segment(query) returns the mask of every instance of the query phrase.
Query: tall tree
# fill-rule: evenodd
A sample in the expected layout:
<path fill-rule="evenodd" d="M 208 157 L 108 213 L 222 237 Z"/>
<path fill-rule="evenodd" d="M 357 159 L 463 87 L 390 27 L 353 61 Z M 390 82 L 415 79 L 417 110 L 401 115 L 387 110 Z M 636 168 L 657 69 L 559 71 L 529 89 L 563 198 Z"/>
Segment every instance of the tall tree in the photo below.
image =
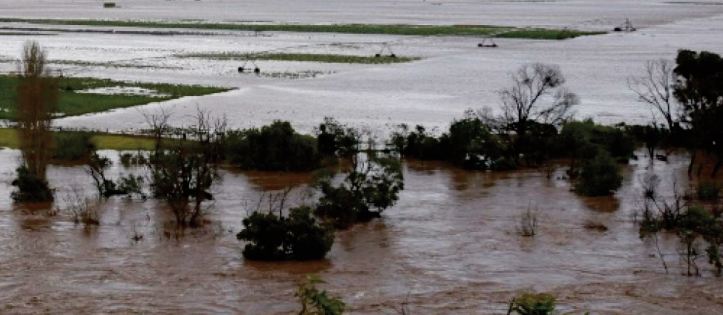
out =
<path fill-rule="evenodd" d="M 564 86 L 565 79 L 558 66 L 539 63 L 525 64 L 516 72 L 511 75 L 512 83 L 511 87 L 504 89 L 499 92 L 502 101 L 503 119 L 509 129 L 516 131 L 518 135 L 524 135 L 531 122 L 558 124 L 564 121 L 569 117 L 571 107 L 579 103 L 579 98 Z"/>
<path fill-rule="evenodd" d="M 673 70 L 674 67 L 670 61 L 662 59 L 646 61 L 644 75 L 630 78 L 628 82 L 629 88 L 638 95 L 639 100 L 652 108 L 654 117 L 658 115 L 662 116 L 669 130 L 673 130 L 677 122 L 677 107 L 676 100 L 674 96 L 674 86 L 675 80 Z"/>
<path fill-rule="evenodd" d="M 57 80 L 50 75 L 46 68 L 46 53 L 37 42 L 27 42 L 24 47 L 20 72 L 20 81 L 17 88 L 17 109 L 16 116 L 23 162 L 22 166 L 18 171 L 18 179 L 13 183 L 20 189 L 12 196 L 19 201 L 44 201 L 53 199 L 47 184 L 46 171 L 51 154 L 50 150 L 52 139 L 51 129 L 52 115 L 56 111 L 58 100 L 58 87 Z"/>
<path fill-rule="evenodd" d="M 683 113 L 682 120 L 692 129 L 693 135 L 692 153 L 689 171 L 689 175 L 695 162 L 695 150 L 702 150 L 715 156 L 717 161 L 711 175 L 714 177 L 723 162 L 723 131 L 720 127 L 723 122 L 723 58 L 717 54 L 705 51 L 697 52 L 686 50 L 680 50 L 676 59 L 677 65 L 674 70 L 677 79 L 674 88 L 674 95 L 681 104 Z"/>

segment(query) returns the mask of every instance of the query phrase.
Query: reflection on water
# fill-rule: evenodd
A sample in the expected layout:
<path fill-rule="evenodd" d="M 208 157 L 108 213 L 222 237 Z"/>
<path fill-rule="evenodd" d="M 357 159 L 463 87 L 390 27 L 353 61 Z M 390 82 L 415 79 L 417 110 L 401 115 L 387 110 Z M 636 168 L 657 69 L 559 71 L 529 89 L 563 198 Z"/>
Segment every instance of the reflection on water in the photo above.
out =
<path fill-rule="evenodd" d="M 224 170 L 222 184 L 215 188 L 215 201 L 208 213 L 209 224 L 178 239 L 165 231 L 171 217 L 164 205 L 154 201 L 111 199 L 102 205 L 100 226 L 88 229 L 73 224 L 67 212 L 48 217 L 42 210 L 16 208 L 9 198 L 17 151 L 0 150 L 0 259 L 0 313 L 93 313 L 97 312 L 202 313 L 285 314 L 295 311 L 294 285 L 308 273 L 317 273 L 328 282 L 325 288 L 341 295 L 355 314 L 394 314 L 405 299 L 413 313 L 505 313 L 507 300 L 518 290 L 532 289 L 555 292 L 563 311 L 621 314 L 634 313 L 661 313 L 686 314 L 692 305 L 701 313 L 720 313 L 723 308 L 720 281 L 707 272 L 700 279 L 680 277 L 676 259 L 668 258 L 673 272 L 664 274 L 652 244 L 640 240 L 632 218 L 641 193 L 638 177 L 647 172 L 647 160 L 626 167 L 624 187 L 612 198 L 578 198 L 565 181 L 534 170 L 502 173 L 462 171 L 440 163 L 413 161 L 405 163 L 406 183 L 398 205 L 384 212 L 383 218 L 340 232 L 327 260 L 311 262 L 286 262 L 270 263 L 245 261 L 240 254 L 243 244 L 235 239 L 250 201 L 257 201 L 263 193 L 292 185 L 300 195 L 312 178 L 311 174 L 247 173 Z M 91 196 L 93 188 L 81 167 L 50 167 L 50 181 L 60 195 L 69 193 L 74 186 Z M 529 207 L 537 211 L 539 226 L 536 238 L 521 238 L 516 231 L 520 214 Z M 684 179 L 685 158 L 679 157 L 653 166 L 659 173 Z M 666 252 L 675 253 L 675 238 L 661 238 Z M 591 223 L 607 227 L 607 231 L 585 228 Z M 672 181 L 664 180 L 660 191 L 668 191 Z M 134 171 L 114 168 L 112 174 Z M 131 240 L 134 235 L 143 235 L 140 241 Z M 115 153 L 103 152 L 116 160 Z M 62 197 L 57 200 L 62 210 Z"/>

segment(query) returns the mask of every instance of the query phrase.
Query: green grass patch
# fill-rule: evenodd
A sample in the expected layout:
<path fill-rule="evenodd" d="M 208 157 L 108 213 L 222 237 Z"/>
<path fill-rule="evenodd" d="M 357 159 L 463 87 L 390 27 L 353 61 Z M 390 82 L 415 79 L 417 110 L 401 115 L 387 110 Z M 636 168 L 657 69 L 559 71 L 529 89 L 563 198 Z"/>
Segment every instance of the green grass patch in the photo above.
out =
<path fill-rule="evenodd" d="M 226 53 L 205 53 L 177 55 L 178 57 L 187 58 L 199 58 L 215 60 L 243 60 L 247 59 L 260 60 L 285 61 L 317 62 L 322 63 L 339 63 L 362 64 L 378 64 L 401 63 L 413 61 L 420 59 L 416 57 L 364 56 L 345 55 L 335 54 L 319 54 L 297 53 L 263 53 L 249 54 L 224 52 Z"/>
<path fill-rule="evenodd" d="M 603 32 L 591 32 L 557 29 L 525 28 L 508 27 L 488 25 L 417 25 L 395 24 L 253 24 L 165 21 L 106 20 L 66 19 L 38 19 L 0 18 L 0 22 L 19 22 L 36 24 L 90 26 L 129 27 L 188 29 L 227 30 L 254 31 L 315 32 L 334 33 L 367 34 L 407 35 L 422 36 L 490 36 L 510 38 L 524 38 L 557 40 L 580 36 L 601 34 Z"/>
<path fill-rule="evenodd" d="M 136 83 L 116 81 L 106 79 L 59 77 L 60 94 L 58 108 L 58 116 L 72 116 L 105 111 L 116 108 L 121 108 L 147 104 L 153 102 L 163 101 L 188 96 L 200 96 L 230 90 L 225 88 L 208 87 L 193 85 L 180 85 L 153 83 Z M 0 119 L 14 119 L 16 104 L 16 88 L 21 79 L 16 76 L 0 75 Z M 77 93 L 79 91 L 106 87 L 137 87 L 155 91 L 158 96 L 117 94 L 113 95 L 105 94 Z"/>
<path fill-rule="evenodd" d="M 129 150 L 150 150 L 154 148 L 154 141 L 152 138 L 145 136 L 125 135 L 102 133 L 92 133 L 91 142 L 95 145 L 97 149 L 104 150 L 116 150 L 120 151 Z M 15 149 L 19 148 L 20 145 L 16 129 L 8 128 L 0 128 L 0 147 Z M 75 131 L 59 131 L 62 133 L 71 133 Z"/>

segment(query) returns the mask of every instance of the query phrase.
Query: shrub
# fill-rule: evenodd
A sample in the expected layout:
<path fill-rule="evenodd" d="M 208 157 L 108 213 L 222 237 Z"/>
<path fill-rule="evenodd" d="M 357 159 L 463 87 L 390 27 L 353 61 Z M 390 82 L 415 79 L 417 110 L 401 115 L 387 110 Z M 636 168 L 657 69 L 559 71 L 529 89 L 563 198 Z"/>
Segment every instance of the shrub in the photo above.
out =
<path fill-rule="evenodd" d="M 518 232 L 521 236 L 530 237 L 537 235 L 537 216 L 536 211 L 534 211 L 528 207 L 526 211 L 521 214 L 518 228 Z"/>
<path fill-rule="evenodd" d="M 138 152 L 134 154 L 132 153 L 122 153 L 120 156 L 120 160 L 121 164 L 125 167 L 138 166 L 147 164 L 147 159 L 145 155 L 141 152 Z"/>
<path fill-rule="evenodd" d="M 245 169 L 285 171 L 295 171 L 310 170 L 319 166 L 320 160 L 316 141 L 313 137 L 301 135 L 295 132 L 289 122 L 276 121 L 259 129 L 254 128 L 240 131 L 232 131 L 227 134 L 226 140 L 226 156 L 233 163 Z"/>
<path fill-rule="evenodd" d="M 297 207 L 289 210 L 289 217 L 279 216 L 272 213 L 255 212 L 243 220 L 244 229 L 236 235 L 238 239 L 248 242 L 245 246 L 243 252 L 244 257 L 251 260 L 307 260 L 322 259 L 331 248 L 334 238 L 333 230 L 326 226 L 320 225 L 315 218 L 311 215 L 312 209 L 308 207 Z"/>
<path fill-rule="evenodd" d="M 394 205 L 398 199 L 398 194 L 403 188 L 403 176 L 400 162 L 393 158 L 368 156 L 368 161 L 359 162 L 359 157 L 353 158 L 353 168 L 347 175 L 343 182 L 336 186 L 332 185 L 330 177 L 322 178 L 317 184 L 321 191 L 322 195 L 315 210 L 317 215 L 332 222 L 337 228 L 345 228 L 357 222 L 363 222 L 380 217 L 382 211 Z"/>
<path fill-rule="evenodd" d="M 17 169 L 17 178 L 12 181 L 12 185 L 18 188 L 11 195 L 14 201 L 19 202 L 44 202 L 53 200 L 53 192 L 49 187 L 47 180 L 35 176 L 29 171 L 27 167 L 23 165 Z"/>
<path fill-rule="evenodd" d="M 576 183 L 575 188 L 578 193 L 588 196 L 600 196 L 609 195 L 620 187 L 622 183 L 622 177 L 619 173 L 618 166 L 606 151 L 601 151 L 592 159 L 585 162 L 583 166 L 579 177 Z"/>
<path fill-rule="evenodd" d="M 437 138 L 428 134 L 423 126 L 419 125 L 416 126 L 414 131 L 409 132 L 407 124 L 398 125 L 398 130 L 393 133 L 391 137 L 391 144 L 397 152 L 398 152 L 403 156 L 407 156 L 423 160 L 442 160 L 446 159 L 440 145 L 440 140 Z"/>
<path fill-rule="evenodd" d="M 358 152 L 360 143 L 360 136 L 358 131 L 353 128 L 347 127 L 330 117 L 325 117 L 323 123 L 318 127 L 317 144 L 319 153 L 326 156 L 349 156 Z"/>
<path fill-rule="evenodd" d="M 632 154 L 635 148 L 634 138 L 629 135 L 620 127 L 614 127 L 598 125 L 589 119 L 584 121 L 575 121 L 564 124 L 554 150 L 561 156 L 571 157 L 571 175 L 576 175 L 577 169 L 576 161 L 580 160 L 591 159 L 595 157 L 599 151 L 604 151 L 618 161 L 627 161 Z"/>
<path fill-rule="evenodd" d="M 306 281 L 300 284 L 295 295 L 298 297 L 301 305 L 301 309 L 298 315 L 341 315 L 345 309 L 345 305 L 343 301 L 337 297 L 328 295 L 325 290 L 321 291 L 316 288 L 316 284 L 325 283 L 316 276 L 307 276 Z"/>
<path fill-rule="evenodd" d="M 509 303 L 508 314 L 514 312 L 520 315 L 542 315 L 553 314 L 555 307 L 555 298 L 553 295 L 545 293 L 523 293 L 518 295 Z"/>
<path fill-rule="evenodd" d="M 56 132 L 54 135 L 54 142 L 53 159 L 64 161 L 77 161 L 87 159 L 95 149 L 95 148 L 91 141 L 91 134 L 87 132 Z"/>
<path fill-rule="evenodd" d="M 698 185 L 697 194 L 699 199 L 704 200 L 713 201 L 711 200 L 716 200 L 719 198 L 720 188 L 719 186 L 712 182 L 703 182 Z"/>
<path fill-rule="evenodd" d="M 504 154 L 506 148 L 497 136 L 491 133 L 490 128 L 479 119 L 468 115 L 466 118 L 454 121 L 449 128 L 449 132 L 443 135 L 440 139 L 441 149 L 446 155 L 449 161 L 460 166 L 471 169 L 499 169 L 495 162 L 499 160 Z"/>

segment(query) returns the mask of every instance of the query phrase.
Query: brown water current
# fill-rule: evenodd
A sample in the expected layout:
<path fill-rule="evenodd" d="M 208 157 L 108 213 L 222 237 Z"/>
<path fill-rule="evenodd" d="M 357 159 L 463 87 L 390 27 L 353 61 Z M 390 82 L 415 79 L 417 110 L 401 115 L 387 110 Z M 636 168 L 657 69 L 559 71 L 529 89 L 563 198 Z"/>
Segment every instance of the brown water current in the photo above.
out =
<path fill-rule="evenodd" d="M 64 314 L 115 313 L 194 314 L 292 314 L 298 308 L 294 296 L 296 283 L 312 272 L 328 282 L 322 287 L 342 297 L 352 314 L 397 314 L 401 304 L 406 301 L 412 314 L 506 314 L 507 301 L 521 290 L 549 291 L 558 297 L 558 308 L 562 313 L 625 314 L 723 314 L 723 279 L 714 277 L 704 258 L 699 259 L 702 277 L 683 277 L 675 237 L 662 237 L 661 246 L 671 271 L 666 275 L 653 244 L 639 238 L 634 216 L 642 195 L 640 179 L 646 172 L 655 172 L 663 179 L 660 192 L 670 192 L 674 177 L 685 188 L 686 156 L 673 156 L 668 163 L 658 162 L 651 166 L 645 157 L 625 167 L 624 187 L 612 198 L 582 198 L 572 193 L 560 167 L 549 180 L 541 170 L 496 173 L 463 171 L 440 163 L 405 162 L 405 186 L 398 204 L 384 212 L 383 218 L 337 233 L 335 245 L 325 261 L 269 263 L 244 261 L 241 254 L 243 243 L 235 239 L 243 218 L 264 193 L 294 185 L 293 200 L 298 201 L 312 175 L 223 171 L 222 182 L 215 187 L 215 201 L 207 213 L 208 224 L 179 238 L 165 232 L 171 218 L 167 209 L 156 201 L 112 199 L 100 205 L 101 225 L 89 228 L 74 224 L 67 212 L 48 217 L 47 211 L 12 205 L 10 185 L 19 156 L 17 151 L 0 149 L 0 313 L 17 314 L 43 313 Z M 90 178 L 80 166 L 53 167 L 48 172 L 61 209 L 67 194 L 74 190 L 93 195 Z M 520 237 L 517 231 L 520 216 L 528 207 L 537 211 L 539 234 L 532 238 Z M 603 224 L 607 231 L 586 228 L 587 223 Z M 141 171 L 114 167 L 111 174 Z M 116 161 L 116 152 L 103 152 Z M 139 242 L 131 239 L 135 234 L 144 236 Z"/>

